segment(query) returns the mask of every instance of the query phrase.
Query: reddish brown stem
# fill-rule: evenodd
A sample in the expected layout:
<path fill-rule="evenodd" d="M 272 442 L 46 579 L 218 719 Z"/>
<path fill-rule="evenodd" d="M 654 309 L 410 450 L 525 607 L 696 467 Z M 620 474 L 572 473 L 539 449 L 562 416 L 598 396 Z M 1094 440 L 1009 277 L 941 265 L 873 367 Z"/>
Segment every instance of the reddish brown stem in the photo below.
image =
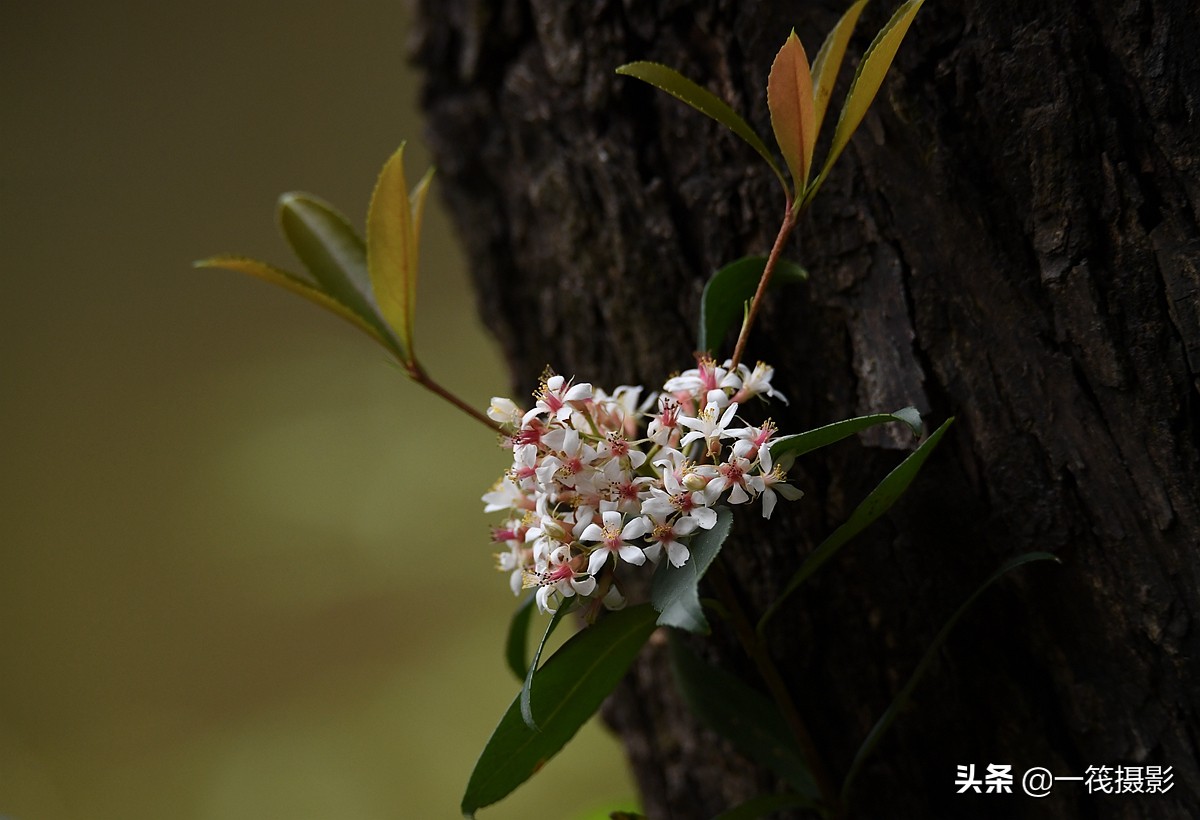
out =
<path fill-rule="evenodd" d="M 479 411 L 459 398 L 437 383 L 415 362 L 405 366 L 407 373 L 412 380 L 429 390 L 497 433 L 503 434 L 501 427 L 495 422 Z"/>
<path fill-rule="evenodd" d="M 741 361 L 751 328 L 755 320 L 770 280 L 788 238 L 798 219 L 798 212 L 789 198 L 786 204 L 784 219 L 766 263 L 756 291 L 738 337 L 732 359 L 732 368 L 736 368 Z"/>

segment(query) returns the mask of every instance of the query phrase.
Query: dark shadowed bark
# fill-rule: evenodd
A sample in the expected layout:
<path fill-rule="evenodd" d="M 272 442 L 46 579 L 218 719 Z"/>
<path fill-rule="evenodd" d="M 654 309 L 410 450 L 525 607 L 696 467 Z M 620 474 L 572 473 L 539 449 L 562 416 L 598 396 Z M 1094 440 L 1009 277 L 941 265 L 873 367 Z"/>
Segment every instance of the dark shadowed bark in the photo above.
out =
<path fill-rule="evenodd" d="M 1056 552 L 1065 565 L 1031 564 L 991 590 L 962 622 L 858 783 L 853 817 L 1200 817 L 1200 57 L 1200 27 L 1192 0 L 946 0 L 923 8 L 875 105 L 790 245 L 788 255 L 811 270 L 810 284 L 773 293 L 747 355 L 771 361 L 791 404 L 774 415 L 784 432 L 914 403 L 933 423 L 958 418 L 909 495 L 886 518 L 845 549 L 785 609 L 770 632 L 771 648 L 835 776 L 844 774 L 861 739 L 898 690 L 947 616 L 1006 557 L 1032 549 Z M 762 160 L 718 125 L 612 69 L 636 58 L 667 62 L 718 93 L 768 134 L 764 88 L 771 59 L 793 25 L 812 55 L 845 4 L 698 0 L 661 3 L 425 0 L 414 55 L 428 73 L 424 104 L 443 189 L 467 245 L 485 319 L 504 347 L 518 394 L 528 394 L 544 366 L 601 385 L 656 384 L 691 361 L 700 288 L 715 267 L 769 248 L 783 210 L 778 187 Z M 777 783 L 697 725 L 677 701 L 661 649 L 650 647 L 605 712 L 624 740 L 651 818 L 705 818 Z M 743 514 L 725 551 L 745 607 L 763 612 L 808 552 L 900 458 L 903 436 L 874 434 L 803 460 L 794 473 L 808 495 L 776 515 L 769 529 Z M 1060 783 L 1052 797 L 955 796 L 955 766 L 1007 762 L 1019 774 L 1034 765 L 1077 776 L 1090 765 L 1172 765 L 1175 785 L 1166 795 L 1089 795 L 1082 783 Z M 753 670 L 730 637 L 719 631 L 701 651 L 757 686 Z M 893 9 L 879 1 L 864 14 L 851 62 Z"/>

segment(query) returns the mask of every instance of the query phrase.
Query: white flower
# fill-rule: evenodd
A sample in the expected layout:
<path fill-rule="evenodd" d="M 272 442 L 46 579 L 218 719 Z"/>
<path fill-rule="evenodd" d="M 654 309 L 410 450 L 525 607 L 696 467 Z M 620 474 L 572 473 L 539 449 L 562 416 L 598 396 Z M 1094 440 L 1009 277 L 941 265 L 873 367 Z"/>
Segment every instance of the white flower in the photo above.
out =
<path fill-rule="evenodd" d="M 526 424 L 543 413 L 561 422 L 569 419 L 577 404 L 591 399 L 593 395 L 591 383 L 572 384 L 559 375 L 554 375 L 544 380 L 536 393 L 537 401 L 534 407 L 523 416 L 522 424 Z"/>
<path fill-rule="evenodd" d="M 698 527 L 694 518 L 680 517 L 671 522 L 662 517 L 652 516 L 648 523 L 650 530 L 648 538 L 652 543 L 644 552 L 655 564 L 660 560 L 662 550 L 666 550 L 668 559 L 673 566 L 680 567 L 684 565 L 690 556 L 689 549 L 678 539 L 694 532 Z"/>
<path fill-rule="evenodd" d="M 674 394 L 687 394 L 695 400 L 703 398 L 706 403 L 714 403 L 713 391 L 736 391 L 742 386 L 738 374 L 729 372 L 730 361 L 723 366 L 718 366 L 712 358 L 706 356 L 699 359 L 697 368 L 686 370 L 678 376 L 668 379 L 664 386 L 665 391 Z M 716 403 L 723 404 L 722 399 L 716 399 Z"/>
<path fill-rule="evenodd" d="M 747 483 L 751 466 L 747 459 L 731 454 L 728 461 L 718 466 L 718 476 L 711 480 L 704 492 L 706 501 L 709 505 L 715 503 L 725 489 L 730 489 L 729 504 L 740 504 L 751 500 L 751 496 L 746 490 L 754 488 Z"/>
<path fill-rule="evenodd" d="M 503 397 L 493 397 L 487 412 L 488 417 L 502 426 L 519 427 L 524 412 L 510 399 Z"/>
<path fill-rule="evenodd" d="M 796 500 L 803 496 L 803 491 L 784 482 L 786 475 L 776 466 L 771 472 L 751 477 L 747 481 L 755 491 L 761 495 L 762 499 L 763 518 L 770 518 L 776 503 L 776 494 L 782 495 L 786 500 Z"/>
<path fill-rule="evenodd" d="M 641 537 L 647 530 L 647 522 L 641 518 L 635 518 L 623 525 L 623 516 L 618 510 L 602 512 L 603 527 L 592 522 L 579 537 L 582 542 L 599 542 L 589 557 L 588 572 L 593 575 L 599 572 L 610 554 L 618 554 L 622 560 L 635 565 L 642 565 L 646 560 L 646 555 L 641 549 L 626 542 Z"/>
<path fill-rule="evenodd" d="M 763 472 L 772 470 L 772 458 L 769 444 L 776 431 L 774 423 L 769 419 L 759 427 L 748 426 L 730 432 L 733 437 L 739 439 L 734 445 L 733 450 L 734 454 L 753 461 L 757 458 Z"/>
<path fill-rule="evenodd" d="M 485 512 L 494 512 L 504 510 L 533 509 L 530 500 L 517 484 L 508 476 L 504 476 L 495 483 L 489 492 L 483 495 L 481 499 L 485 504 Z"/>
<path fill-rule="evenodd" d="M 596 579 L 589 574 L 578 572 L 574 565 L 581 557 L 571 558 L 566 555 L 567 549 L 553 551 L 550 557 L 548 566 L 540 572 L 527 572 L 524 577 L 523 587 L 538 587 L 535 597 L 539 610 L 549 613 L 556 612 L 557 606 L 551 606 L 552 597 L 556 592 L 561 600 L 578 594 L 587 598 L 596 589 Z"/>
<path fill-rule="evenodd" d="M 661 447 L 672 447 L 672 439 L 678 432 L 678 420 L 681 408 L 679 402 L 669 396 L 659 396 L 659 413 L 650 421 L 647 431 L 648 438 L 655 444 Z"/>
<path fill-rule="evenodd" d="M 764 394 L 772 398 L 777 398 L 787 404 L 787 399 L 783 394 L 773 388 L 770 382 L 774 374 L 774 368 L 760 361 L 751 372 L 744 364 L 739 364 L 738 369 L 742 382 L 741 386 L 734 398 L 735 401 L 743 402 L 750 397 Z"/>
<path fill-rule="evenodd" d="M 726 429 L 733 420 L 738 406 L 736 403 L 731 403 L 722 415 L 717 405 L 709 403 L 696 419 L 680 416 L 679 423 L 692 431 L 684 436 L 680 443 L 680 449 L 686 448 L 690 442 L 701 439 L 705 439 L 708 454 L 717 454 L 720 450 L 720 438 L 731 438 L 733 434 Z"/>

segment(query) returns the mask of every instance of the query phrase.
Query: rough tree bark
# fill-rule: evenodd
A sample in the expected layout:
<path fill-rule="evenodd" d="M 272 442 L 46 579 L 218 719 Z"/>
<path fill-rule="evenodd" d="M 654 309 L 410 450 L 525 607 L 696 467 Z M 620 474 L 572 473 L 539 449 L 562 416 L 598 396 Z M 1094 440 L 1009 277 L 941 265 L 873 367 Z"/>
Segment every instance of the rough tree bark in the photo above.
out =
<path fill-rule="evenodd" d="M 769 358 L 791 403 L 776 419 L 784 431 L 914 404 L 933 421 L 958 418 L 908 498 L 825 569 L 775 623 L 771 651 L 801 702 L 832 771 L 844 774 L 859 742 L 901 685 L 948 614 L 1005 557 L 1028 550 L 1055 551 L 1066 563 L 1025 567 L 987 594 L 957 629 L 907 712 L 860 778 L 854 817 L 1200 817 L 1200 71 L 1198 22 L 1192 0 L 947 0 L 924 7 L 878 100 L 788 250 L 812 272 L 810 284 L 773 294 L 748 355 Z M 764 89 L 771 58 L 793 25 L 812 54 L 845 6 L 841 0 L 795 3 L 728 0 L 562 3 L 540 0 L 425 0 L 413 52 L 428 73 L 424 104 L 443 189 L 466 242 L 485 319 L 504 347 L 518 394 L 527 394 L 545 365 L 602 385 L 656 383 L 690 362 L 703 280 L 720 264 L 769 248 L 782 211 L 778 188 L 759 158 L 719 126 L 612 69 L 635 58 L 664 61 L 713 89 L 768 134 Z M 676 701 L 661 651 L 650 648 L 605 711 L 624 740 L 651 818 L 703 818 L 777 783 L 697 725 Z M 881 433 L 804 460 L 797 473 L 807 495 L 764 528 L 743 516 L 727 549 L 745 606 L 761 613 L 807 553 L 895 462 L 908 442 Z M 1082 775 L 1088 765 L 1172 765 L 1175 785 L 1165 796 L 1089 796 L 1081 783 L 1061 783 L 1050 798 L 954 795 L 956 764 L 1044 766 L 1061 775 Z M 710 659 L 755 680 L 740 651 L 720 631 L 704 650 Z M 865 13 L 850 62 L 893 9 L 878 1 Z"/>

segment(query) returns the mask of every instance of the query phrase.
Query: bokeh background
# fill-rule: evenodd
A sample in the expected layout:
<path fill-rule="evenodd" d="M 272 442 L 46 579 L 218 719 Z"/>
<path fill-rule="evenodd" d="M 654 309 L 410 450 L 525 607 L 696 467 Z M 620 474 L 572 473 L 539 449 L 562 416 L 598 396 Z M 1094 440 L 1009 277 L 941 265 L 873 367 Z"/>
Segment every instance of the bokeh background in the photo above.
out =
<path fill-rule="evenodd" d="M 479 498 L 505 464 L 491 434 L 408 384 L 368 339 L 293 296 L 229 272 L 192 270 L 191 259 L 236 251 L 296 267 L 274 224 L 274 200 L 283 190 L 309 190 L 336 204 L 360 226 L 378 169 L 402 139 L 410 140 L 410 179 L 425 168 L 414 75 L 405 62 L 409 20 L 402 2 L 124 3 L 6 3 L 0 6 L 0 272 L 0 421 L 0 814 L 18 820 L 178 818 L 451 818 L 478 752 L 518 688 L 502 663 L 501 642 L 514 599 L 493 564 Z M 479 406 L 508 386 L 500 359 L 478 324 L 461 257 L 441 212 L 433 212 L 424 239 L 417 343 L 430 372 Z M 481 818 L 581 818 L 634 803 L 617 744 L 594 724 L 522 790 Z"/>

